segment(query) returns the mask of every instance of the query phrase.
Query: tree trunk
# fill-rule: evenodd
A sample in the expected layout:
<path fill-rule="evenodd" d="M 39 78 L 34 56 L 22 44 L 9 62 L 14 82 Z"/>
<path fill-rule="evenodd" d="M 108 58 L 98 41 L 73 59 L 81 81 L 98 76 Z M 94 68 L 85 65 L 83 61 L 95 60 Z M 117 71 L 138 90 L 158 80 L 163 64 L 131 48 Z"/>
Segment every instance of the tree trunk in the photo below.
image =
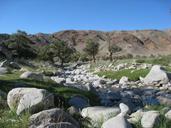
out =
<path fill-rule="evenodd" d="M 64 61 L 62 59 L 61 62 L 61 68 L 63 68 Z"/>
<path fill-rule="evenodd" d="M 93 61 L 95 64 L 96 60 L 95 55 L 93 55 Z"/>
<path fill-rule="evenodd" d="M 113 57 L 112 59 L 113 54 L 114 53 L 110 52 L 110 56 L 109 56 L 111 63 L 113 61 Z"/>

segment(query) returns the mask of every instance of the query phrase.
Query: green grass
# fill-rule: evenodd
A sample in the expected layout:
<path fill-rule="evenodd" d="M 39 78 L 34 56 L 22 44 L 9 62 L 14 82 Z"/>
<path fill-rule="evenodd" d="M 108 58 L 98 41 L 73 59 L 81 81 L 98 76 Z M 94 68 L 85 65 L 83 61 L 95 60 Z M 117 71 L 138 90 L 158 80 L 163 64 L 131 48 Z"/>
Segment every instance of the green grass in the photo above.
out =
<path fill-rule="evenodd" d="M 14 112 L 7 109 L 3 109 L 3 111 L 1 108 L 0 113 L 0 127 L 3 128 L 28 128 L 29 123 L 29 119 L 30 115 L 29 113 L 25 113 L 20 116 L 19 116 Z"/>
<path fill-rule="evenodd" d="M 165 66 L 169 66 L 167 65 L 171 64 L 171 55 L 168 55 L 166 56 L 155 57 L 149 58 L 141 58 L 136 60 L 136 62 L 141 63 L 157 64 Z"/>
<path fill-rule="evenodd" d="M 144 77 L 148 74 L 149 70 L 150 69 L 146 69 L 134 70 L 134 71 L 131 69 L 126 69 L 122 70 L 113 72 L 115 71 L 102 71 L 97 73 L 97 75 L 102 76 L 106 76 L 106 77 L 111 79 L 115 79 L 119 80 L 122 76 L 126 76 L 130 79 L 129 80 L 135 81 L 138 80 L 140 76 L 143 77 Z"/>

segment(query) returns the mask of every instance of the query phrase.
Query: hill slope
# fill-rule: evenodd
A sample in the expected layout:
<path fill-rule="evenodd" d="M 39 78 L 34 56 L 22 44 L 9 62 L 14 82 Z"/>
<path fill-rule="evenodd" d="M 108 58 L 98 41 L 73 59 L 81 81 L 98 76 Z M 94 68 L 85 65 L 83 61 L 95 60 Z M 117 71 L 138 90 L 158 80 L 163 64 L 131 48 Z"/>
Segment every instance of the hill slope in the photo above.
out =
<path fill-rule="evenodd" d="M 116 44 L 122 48 L 123 49 L 120 54 L 127 54 L 129 53 L 135 55 L 151 55 L 151 54 L 155 55 L 159 54 L 163 55 L 167 54 L 171 54 L 171 30 L 164 31 L 156 30 L 146 30 L 126 31 L 114 31 L 110 32 L 96 31 L 87 31 L 69 30 L 65 30 L 67 31 L 62 31 L 50 34 L 46 34 L 40 33 L 33 35 L 28 35 L 28 39 L 29 38 L 35 43 L 39 45 L 46 45 L 52 42 L 53 39 L 56 39 L 63 40 L 71 44 L 75 47 L 77 51 L 82 52 L 88 39 L 92 39 L 95 41 L 99 42 L 100 46 L 100 50 L 99 51 L 98 56 L 107 56 L 108 54 L 108 50 L 109 42 L 112 44 Z M 3 39 L 4 40 L 9 38 L 9 35 L 5 34 L 1 34 L 0 39 L 0 43 Z"/>

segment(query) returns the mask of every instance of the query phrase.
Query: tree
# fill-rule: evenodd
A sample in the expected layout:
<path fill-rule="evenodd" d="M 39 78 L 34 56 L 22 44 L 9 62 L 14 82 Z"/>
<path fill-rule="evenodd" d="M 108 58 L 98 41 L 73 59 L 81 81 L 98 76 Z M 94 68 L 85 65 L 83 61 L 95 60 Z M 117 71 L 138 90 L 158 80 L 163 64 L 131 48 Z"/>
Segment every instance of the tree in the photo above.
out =
<path fill-rule="evenodd" d="M 92 41 L 94 40 L 88 40 L 86 46 L 84 50 L 89 56 L 92 56 L 94 63 L 96 60 L 96 58 L 95 57 L 98 52 L 99 48 L 99 43 L 97 42 Z"/>
<path fill-rule="evenodd" d="M 62 41 L 54 41 L 54 42 L 51 46 L 51 50 L 53 54 L 53 57 L 58 57 L 60 59 L 61 63 L 61 67 L 63 67 L 63 64 L 70 61 L 71 56 L 75 51 L 75 49 L 71 46 L 69 46 L 66 42 Z"/>
<path fill-rule="evenodd" d="M 20 35 L 27 36 L 27 33 L 26 32 L 21 30 L 17 30 L 17 33 L 15 34 Z"/>
<path fill-rule="evenodd" d="M 33 43 L 30 39 L 23 35 L 19 34 L 12 34 L 8 40 L 3 41 L 1 45 L 10 51 L 12 55 L 12 57 L 24 58 L 28 59 L 29 58 L 35 58 L 37 56 L 36 49 L 33 48 Z"/>
<path fill-rule="evenodd" d="M 111 45 L 110 43 L 108 50 L 109 50 L 109 57 L 111 62 L 113 59 L 113 53 L 116 53 L 121 51 L 122 49 L 118 46 L 114 44 Z"/>

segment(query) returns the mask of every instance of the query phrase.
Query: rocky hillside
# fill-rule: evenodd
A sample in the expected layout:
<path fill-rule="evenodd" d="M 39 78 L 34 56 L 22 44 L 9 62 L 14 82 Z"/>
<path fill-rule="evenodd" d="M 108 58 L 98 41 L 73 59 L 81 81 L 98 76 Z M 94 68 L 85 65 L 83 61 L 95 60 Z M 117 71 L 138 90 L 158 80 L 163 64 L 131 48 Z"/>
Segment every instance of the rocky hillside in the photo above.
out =
<path fill-rule="evenodd" d="M 122 48 L 122 51 L 118 54 L 127 54 L 129 53 L 135 55 L 156 55 L 160 54 L 162 55 L 171 53 L 171 31 L 169 30 L 164 31 L 156 30 L 146 30 L 126 31 L 113 31 L 109 32 L 95 31 L 85 31 L 69 30 L 65 30 L 67 31 L 62 31 L 50 34 L 46 34 L 40 33 L 33 35 L 27 35 L 27 37 L 31 39 L 33 42 L 33 44 L 42 45 L 46 45 L 52 42 L 53 39 L 56 39 L 63 40 L 71 44 L 75 47 L 77 51 L 82 52 L 88 39 L 92 39 L 95 41 L 99 42 L 100 46 L 100 50 L 99 51 L 98 56 L 107 56 L 108 54 L 108 50 L 109 42 L 112 44 L 116 44 Z M 0 42 L 9 38 L 9 35 L 5 34 L 1 34 L 0 37 Z"/>
<path fill-rule="evenodd" d="M 169 54 L 171 53 L 170 48 L 171 50 L 171 32 L 169 31 L 149 30 L 126 31 L 114 31 L 110 32 L 94 31 L 84 31 L 69 30 L 65 31 L 62 31 L 51 34 L 44 34 L 40 33 L 35 35 L 30 36 L 31 39 L 36 42 L 46 43 L 50 43 L 53 38 L 54 38 L 66 41 L 69 43 L 73 44 L 76 49 L 81 52 L 85 46 L 85 44 L 88 39 L 92 39 L 99 42 L 100 44 L 99 56 L 106 56 L 108 53 L 108 47 L 109 42 L 110 40 L 111 44 L 116 44 L 121 47 L 122 47 L 123 50 L 122 50 L 121 54 L 125 54 L 130 53 L 134 55 L 149 55 L 154 54 L 152 55 L 161 54 Z"/>

